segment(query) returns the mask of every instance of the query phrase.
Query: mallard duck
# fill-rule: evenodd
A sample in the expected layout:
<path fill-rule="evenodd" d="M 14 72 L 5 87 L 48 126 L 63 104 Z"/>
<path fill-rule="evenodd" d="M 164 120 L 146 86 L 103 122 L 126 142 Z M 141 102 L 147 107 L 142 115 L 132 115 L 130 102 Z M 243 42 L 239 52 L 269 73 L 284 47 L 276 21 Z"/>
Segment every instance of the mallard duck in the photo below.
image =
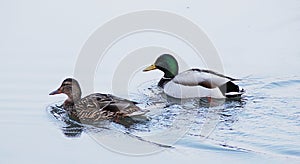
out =
<path fill-rule="evenodd" d="M 172 55 L 168 54 L 163 54 L 156 59 L 155 63 L 148 67 L 143 70 L 144 72 L 153 70 L 158 69 L 165 73 L 159 82 L 158 86 L 163 88 L 164 92 L 169 96 L 182 99 L 187 98 L 197 98 L 206 97 L 220 99 L 232 97 L 237 97 L 241 96 L 245 91 L 231 81 L 239 80 L 221 74 L 210 70 L 202 69 L 190 69 L 178 74 L 178 64 L 176 59 Z"/>
<path fill-rule="evenodd" d="M 81 99 L 81 91 L 79 83 L 75 79 L 67 78 L 62 83 L 60 87 L 56 90 L 50 93 L 49 95 L 66 94 L 68 98 L 63 102 L 62 106 L 67 112 L 70 117 L 71 118 L 82 123 L 92 123 L 101 120 L 113 119 L 111 120 L 116 121 L 120 118 L 124 118 L 131 115 L 136 112 L 141 110 L 137 105 L 136 107 L 136 102 L 131 101 L 108 94 L 104 94 L 98 93 L 91 94 Z"/>

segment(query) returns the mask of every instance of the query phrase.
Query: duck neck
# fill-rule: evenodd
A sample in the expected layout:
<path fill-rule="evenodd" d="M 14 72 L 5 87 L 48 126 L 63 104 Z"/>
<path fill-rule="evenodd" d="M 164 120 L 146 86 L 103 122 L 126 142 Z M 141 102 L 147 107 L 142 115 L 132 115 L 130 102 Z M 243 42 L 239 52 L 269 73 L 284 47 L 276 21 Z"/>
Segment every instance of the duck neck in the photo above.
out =
<path fill-rule="evenodd" d="M 81 90 L 79 89 L 74 89 L 74 86 L 72 89 L 72 93 L 66 95 L 69 97 L 66 99 L 64 103 L 64 107 L 67 109 L 68 108 L 73 107 L 76 102 L 80 101 L 81 97 Z"/>
<path fill-rule="evenodd" d="M 74 102 L 69 100 L 70 99 L 68 99 L 64 101 L 63 105 L 64 109 L 69 110 L 73 108 L 74 104 Z"/>
<path fill-rule="evenodd" d="M 164 85 L 173 79 L 178 73 L 178 67 L 175 68 L 177 69 L 173 69 L 175 71 L 170 71 L 171 69 L 167 69 L 163 67 L 158 68 L 165 73 L 164 74 L 164 75 L 160 80 L 158 84 L 158 86 L 164 88 Z"/>
<path fill-rule="evenodd" d="M 164 85 L 173 79 L 174 78 L 169 77 L 165 77 L 165 76 L 161 78 L 158 84 L 159 87 L 164 88 Z"/>

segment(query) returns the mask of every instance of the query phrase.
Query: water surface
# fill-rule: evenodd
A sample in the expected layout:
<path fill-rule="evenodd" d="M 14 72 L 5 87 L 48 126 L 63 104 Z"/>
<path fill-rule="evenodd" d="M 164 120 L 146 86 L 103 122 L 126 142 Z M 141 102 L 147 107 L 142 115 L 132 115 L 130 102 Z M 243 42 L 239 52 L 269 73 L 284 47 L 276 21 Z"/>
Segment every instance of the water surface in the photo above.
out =
<path fill-rule="evenodd" d="M 0 126 L 1 130 L 0 143 L 0 163 L 93 163 L 106 162 L 151 163 L 156 162 L 181 163 L 186 162 L 227 163 L 299 163 L 300 153 L 300 103 L 300 78 L 299 69 L 300 53 L 298 44 L 300 40 L 299 2 L 291 0 L 283 2 L 264 1 L 265 5 L 261 5 L 261 1 L 241 2 L 232 1 L 224 3 L 215 1 L 207 2 L 201 1 L 179 2 L 139 2 L 134 5 L 94 2 L 71 2 L 52 1 L 47 4 L 32 0 L 24 2 L 11 1 L 1 3 L 1 13 L 0 64 L 1 79 L 0 92 Z M 204 29 L 218 50 L 226 74 L 243 80 L 239 84 L 247 91 L 241 101 L 229 101 L 222 105 L 211 107 L 196 106 L 197 102 L 192 101 L 183 105 L 169 103 L 159 97 L 155 85 L 161 74 L 157 72 L 146 74 L 136 72 L 128 98 L 141 102 L 141 107 L 151 109 L 147 116 L 151 120 L 136 125 L 129 129 L 115 123 L 105 122 L 100 127 L 84 126 L 70 121 L 63 115 L 63 111 L 53 111 L 52 105 L 61 103 L 66 96 L 48 96 L 49 92 L 58 87 L 64 78 L 72 76 L 79 51 L 92 32 L 102 24 L 116 16 L 133 11 L 149 8 L 174 12 L 190 19 Z M 129 52 L 141 46 L 164 46 L 176 51 L 190 66 L 205 68 L 205 66 L 189 55 L 191 51 L 173 38 L 159 38 L 165 36 L 144 34 L 146 35 L 133 36 L 132 40 L 121 40 L 113 49 L 106 64 L 114 66 Z M 111 72 L 99 69 L 96 75 L 95 92 L 111 92 Z M 120 153 L 124 151 L 141 152 L 138 148 L 147 148 L 147 152 L 157 152 L 150 155 L 136 156 Z M 126 144 L 137 146 L 127 149 Z M 154 59 L 159 54 L 152 54 Z M 152 60 L 144 65 L 152 64 Z"/>

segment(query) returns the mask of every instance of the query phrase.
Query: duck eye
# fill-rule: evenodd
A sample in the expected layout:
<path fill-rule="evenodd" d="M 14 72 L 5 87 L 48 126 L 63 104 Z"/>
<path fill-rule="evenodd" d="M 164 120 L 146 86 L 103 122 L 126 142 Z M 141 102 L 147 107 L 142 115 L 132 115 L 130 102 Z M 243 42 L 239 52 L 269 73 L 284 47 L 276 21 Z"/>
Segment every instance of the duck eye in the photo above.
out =
<path fill-rule="evenodd" d="M 73 83 L 69 82 L 66 82 L 62 83 L 62 86 L 71 85 Z"/>

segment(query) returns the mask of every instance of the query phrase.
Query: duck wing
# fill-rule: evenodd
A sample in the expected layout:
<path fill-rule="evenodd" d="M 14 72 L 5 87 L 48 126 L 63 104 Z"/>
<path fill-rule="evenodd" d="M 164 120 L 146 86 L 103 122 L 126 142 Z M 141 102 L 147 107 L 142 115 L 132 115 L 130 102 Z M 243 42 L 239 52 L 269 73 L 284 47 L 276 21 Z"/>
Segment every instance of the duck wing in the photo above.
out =
<path fill-rule="evenodd" d="M 75 117 L 82 122 L 89 120 L 96 121 L 106 119 L 110 119 L 114 117 L 118 111 L 113 109 L 107 110 L 110 105 L 111 100 L 107 96 L 103 94 L 96 93 L 90 95 L 83 98 L 79 101 L 74 104 L 74 108 L 70 111 L 70 114 Z"/>
<path fill-rule="evenodd" d="M 137 102 L 132 101 L 115 96 L 108 94 L 106 95 L 111 98 L 111 100 L 110 105 L 105 108 L 104 110 L 118 110 L 118 114 L 125 115 L 131 115 L 133 113 L 141 110 L 137 105 L 136 107 Z"/>
<path fill-rule="evenodd" d="M 87 111 L 93 111 L 91 110 L 106 112 L 112 114 L 120 114 L 124 115 L 132 113 L 137 111 L 141 109 L 137 106 L 136 107 L 137 102 L 135 102 L 109 94 L 94 93 L 96 94 L 92 94 L 82 99 L 81 98 L 80 104 L 76 105 L 78 106 L 81 105 L 83 109 L 85 107 Z"/>
<path fill-rule="evenodd" d="M 181 85 L 190 86 L 200 86 L 211 89 L 211 88 L 215 88 L 221 86 L 230 81 L 232 81 L 239 80 L 221 74 L 210 70 L 196 69 L 190 69 L 179 74 L 172 80 L 173 82 Z"/>

